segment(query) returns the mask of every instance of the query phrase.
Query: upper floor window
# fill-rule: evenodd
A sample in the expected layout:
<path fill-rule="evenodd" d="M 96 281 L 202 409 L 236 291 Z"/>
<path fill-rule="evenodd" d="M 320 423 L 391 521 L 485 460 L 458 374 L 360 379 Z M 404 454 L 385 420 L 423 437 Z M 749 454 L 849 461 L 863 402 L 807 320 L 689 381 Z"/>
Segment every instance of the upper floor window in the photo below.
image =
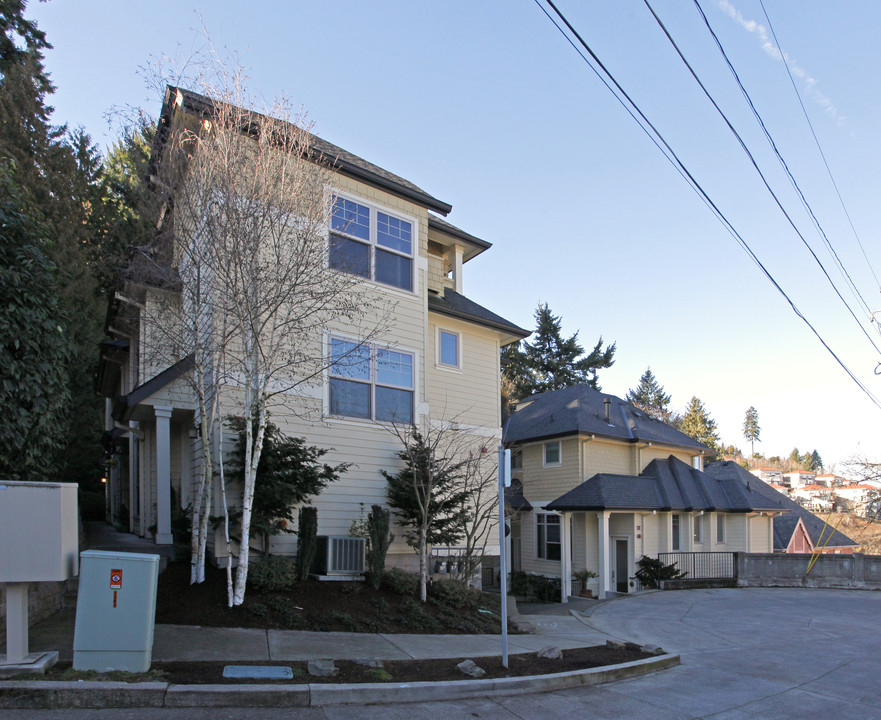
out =
<path fill-rule="evenodd" d="M 390 349 L 377 348 L 338 338 L 331 338 L 330 345 L 331 360 L 330 375 L 330 413 L 334 415 L 408 424 L 413 422 L 414 388 L 414 358 L 412 354 Z"/>
<path fill-rule="evenodd" d="M 329 261 L 330 267 L 410 291 L 413 287 L 413 240 L 412 223 L 370 207 L 342 197 L 335 197 L 333 205 L 329 251 Z"/>
<path fill-rule="evenodd" d="M 548 466 L 561 465 L 561 446 L 559 441 L 549 442 L 544 444 L 543 451 L 543 465 Z"/>
<path fill-rule="evenodd" d="M 460 337 L 458 333 L 443 330 L 439 330 L 439 364 L 451 367 L 460 367 Z"/>

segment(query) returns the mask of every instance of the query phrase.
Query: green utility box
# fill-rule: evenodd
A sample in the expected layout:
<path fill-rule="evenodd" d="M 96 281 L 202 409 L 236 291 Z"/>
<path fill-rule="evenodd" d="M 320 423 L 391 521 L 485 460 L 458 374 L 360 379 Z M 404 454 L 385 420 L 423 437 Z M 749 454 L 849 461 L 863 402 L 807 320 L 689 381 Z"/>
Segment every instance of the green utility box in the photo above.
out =
<path fill-rule="evenodd" d="M 74 670 L 146 672 L 150 667 L 153 641 L 159 562 L 159 555 L 97 551 L 85 551 L 80 554 L 80 573 L 74 641 Z"/>

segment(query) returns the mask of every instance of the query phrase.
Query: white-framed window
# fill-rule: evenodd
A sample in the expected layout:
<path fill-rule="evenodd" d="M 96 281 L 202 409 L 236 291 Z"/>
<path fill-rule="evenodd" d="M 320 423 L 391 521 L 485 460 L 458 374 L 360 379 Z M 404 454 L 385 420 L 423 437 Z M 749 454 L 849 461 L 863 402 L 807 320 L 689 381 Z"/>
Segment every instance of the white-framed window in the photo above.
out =
<path fill-rule="evenodd" d="M 716 542 L 719 544 L 725 544 L 725 526 L 726 516 L 723 514 L 716 514 Z"/>
<path fill-rule="evenodd" d="M 536 554 L 539 559 L 560 561 L 561 557 L 561 517 L 554 514 L 537 512 L 536 517 Z"/>
<path fill-rule="evenodd" d="M 333 203 L 329 244 L 329 264 L 332 268 L 364 277 L 388 285 L 409 291 L 413 291 L 414 240 L 413 223 L 352 199 L 336 196 Z"/>
<path fill-rule="evenodd" d="M 456 368 L 461 368 L 461 337 L 460 333 L 442 329 L 438 329 L 438 364 L 445 367 Z"/>
<path fill-rule="evenodd" d="M 678 514 L 673 514 L 671 518 L 671 526 L 672 530 L 671 535 L 671 551 L 680 551 L 681 547 L 681 516 Z"/>
<path fill-rule="evenodd" d="M 553 442 L 548 442 L 543 444 L 543 467 L 556 466 L 562 464 L 561 449 L 561 444 L 558 440 Z"/>
<path fill-rule="evenodd" d="M 412 423 L 414 408 L 414 355 L 408 352 L 362 344 L 342 338 L 330 337 L 329 410 L 331 415 L 400 423 Z"/>
<path fill-rule="evenodd" d="M 693 517 L 693 539 L 694 543 L 699 544 L 703 543 L 702 535 L 703 523 L 703 515 L 698 515 Z"/>

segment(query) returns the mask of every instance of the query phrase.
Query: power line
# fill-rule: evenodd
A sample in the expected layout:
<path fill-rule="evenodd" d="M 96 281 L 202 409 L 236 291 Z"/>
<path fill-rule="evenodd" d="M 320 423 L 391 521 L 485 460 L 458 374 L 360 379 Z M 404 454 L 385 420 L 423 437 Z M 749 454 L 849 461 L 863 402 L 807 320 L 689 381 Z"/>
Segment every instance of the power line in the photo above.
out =
<path fill-rule="evenodd" d="M 780 163 L 827 248 L 847 282 L 855 299 L 861 302 L 871 320 L 871 309 L 862 295 L 859 291 L 836 251 L 808 201 L 779 150 L 768 129 L 726 52 L 719 38 L 712 27 L 698 0 L 693 1 L 727 66 L 763 132 L 772 150 Z"/>
<path fill-rule="evenodd" d="M 765 17 L 777 48 L 780 52 L 781 58 L 802 110 L 828 174 L 849 224 L 869 269 L 880 289 L 881 283 L 871 263 L 852 220 L 837 184 L 806 109 L 800 93 L 792 75 L 786 56 L 783 52 L 767 11 L 763 0 L 759 0 Z"/>
<path fill-rule="evenodd" d="M 649 0 L 642 0 L 648 9 L 687 69 L 737 140 L 766 189 L 788 222 L 816 262 L 829 283 L 862 332 L 881 356 L 881 350 L 856 316 L 853 310 L 841 294 L 822 262 L 799 229 L 766 178 L 757 161 L 744 140 L 715 100 L 683 53 L 665 25 L 650 4 Z M 788 172 L 788 170 L 759 116 L 759 121 L 776 154 Z M 795 182 L 790 173 L 790 178 Z"/>
<path fill-rule="evenodd" d="M 617 94 L 605 79 L 576 46 L 572 40 L 541 4 L 540 0 L 533 0 L 558 30 L 576 50 L 581 58 L 603 82 L 617 100 L 624 106 L 623 96 L 630 105 L 628 112 L 647 134 L 646 125 L 655 135 L 653 141 L 656 146 L 661 143 L 666 150 L 662 153 L 678 170 L 733 237 L 787 302 L 793 311 L 808 327 L 819 341 L 845 372 L 876 406 L 881 410 L 881 402 L 852 372 L 833 350 L 778 283 L 752 250 L 749 245 L 684 164 L 663 136 L 649 120 L 645 114 L 632 99 L 574 27 L 551 0 L 545 0 L 617 90 Z M 638 115 L 641 121 L 636 119 L 634 112 Z"/>

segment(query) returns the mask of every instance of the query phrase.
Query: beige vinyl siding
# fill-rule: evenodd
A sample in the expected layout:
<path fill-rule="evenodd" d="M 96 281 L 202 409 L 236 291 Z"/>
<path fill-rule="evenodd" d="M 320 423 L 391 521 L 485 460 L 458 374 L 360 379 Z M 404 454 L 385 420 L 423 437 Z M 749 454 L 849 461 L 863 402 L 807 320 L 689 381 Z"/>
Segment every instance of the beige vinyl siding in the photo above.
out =
<path fill-rule="evenodd" d="M 444 269 L 444 260 L 443 256 L 429 252 L 427 256 L 428 258 L 428 276 L 427 287 L 429 291 L 438 294 L 442 292 L 444 288 L 444 280 L 445 276 Z"/>
<path fill-rule="evenodd" d="M 579 539 L 585 538 L 586 525 L 585 513 L 572 513 L 571 518 L 571 523 L 572 533 L 570 538 L 572 553 L 572 568 L 574 573 L 582 569 L 588 569 L 588 559 L 587 550 L 584 542 Z"/>
<path fill-rule="evenodd" d="M 598 515 L 594 512 L 581 513 L 583 519 L 584 535 L 574 539 L 574 544 L 583 546 L 583 552 L 585 559 L 584 567 L 594 572 L 599 572 L 599 568 L 598 547 L 599 543 L 598 532 Z"/>
<path fill-rule="evenodd" d="M 641 473 L 654 459 L 667 460 L 671 455 L 684 462 L 689 466 L 693 466 L 693 455 L 685 451 L 677 450 L 656 446 L 652 446 L 639 449 L 639 460 L 636 474 Z"/>
<path fill-rule="evenodd" d="M 652 557 L 656 557 L 659 552 L 664 552 L 669 550 L 669 542 L 667 541 L 666 524 L 669 520 L 669 514 L 665 513 L 660 513 L 656 515 L 644 515 L 640 516 L 637 522 L 641 525 L 642 543 L 641 544 L 640 555 L 646 555 Z"/>
<path fill-rule="evenodd" d="M 766 515 L 750 518 L 750 540 L 749 551 L 753 553 L 769 553 L 773 552 L 772 518 Z"/>
<path fill-rule="evenodd" d="M 463 425 L 499 431 L 500 425 L 499 378 L 499 346 L 498 333 L 473 324 L 464 322 L 432 312 L 429 316 L 428 347 L 426 359 L 431 417 L 439 420 L 456 421 Z M 456 368 L 440 365 L 438 361 L 438 337 L 439 329 L 458 334 L 460 346 L 460 367 Z"/>
<path fill-rule="evenodd" d="M 578 448 L 579 442 L 575 437 L 555 439 L 549 442 L 560 442 L 561 462 L 559 466 L 543 467 L 544 443 L 532 443 L 523 447 L 523 469 L 522 474 L 525 497 L 534 505 L 534 499 L 542 499 L 548 503 L 555 499 L 580 483 Z"/>
<path fill-rule="evenodd" d="M 598 473 L 633 475 L 632 446 L 627 443 L 623 443 L 596 438 L 592 440 L 585 440 L 582 444 L 582 450 L 584 455 L 582 480 L 586 480 Z"/>
<path fill-rule="evenodd" d="M 537 539 L 536 532 L 537 524 L 536 517 L 540 510 L 536 507 L 535 511 L 523 514 L 521 524 L 522 567 L 524 571 L 546 575 L 560 577 L 561 573 L 561 560 L 546 560 L 537 558 Z"/>
<path fill-rule="evenodd" d="M 747 551 L 746 526 L 746 516 L 743 514 L 728 514 L 726 521 L 726 550 L 733 551 Z"/>

